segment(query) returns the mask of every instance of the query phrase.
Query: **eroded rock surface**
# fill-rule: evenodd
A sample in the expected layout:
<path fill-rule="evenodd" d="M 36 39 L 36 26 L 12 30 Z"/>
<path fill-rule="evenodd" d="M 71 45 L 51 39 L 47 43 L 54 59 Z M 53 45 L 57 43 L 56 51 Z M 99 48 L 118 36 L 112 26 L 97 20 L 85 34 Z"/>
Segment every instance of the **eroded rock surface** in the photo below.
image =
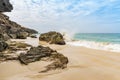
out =
<path fill-rule="evenodd" d="M 2 41 L 0 41 L 0 52 L 1 52 L 7 49 L 8 48 L 8 44 L 6 42 Z"/>
<path fill-rule="evenodd" d="M 23 27 L 15 22 L 14 22 L 10 20 L 9 21 L 9 17 L 1 13 L 0 14 L 0 30 L 1 34 L 5 37 L 6 40 L 11 38 L 18 39 L 25 39 L 29 36 L 33 34 L 36 34 L 38 32 L 36 31 L 35 30 Z"/>
<path fill-rule="evenodd" d="M 41 34 L 39 38 L 40 41 L 45 41 L 51 44 L 54 44 L 65 45 L 65 42 L 62 34 L 58 32 L 52 31 L 50 32 Z"/>
<path fill-rule="evenodd" d="M 0 12 L 11 12 L 9 11 L 13 10 L 13 7 L 9 1 L 10 0 L 0 0 Z"/>
<path fill-rule="evenodd" d="M 26 53 L 21 53 L 19 57 L 20 62 L 27 65 L 28 64 L 33 62 L 42 60 L 43 58 L 47 58 L 48 61 L 52 61 L 54 62 L 45 67 L 46 69 L 42 71 L 39 72 L 46 72 L 50 70 L 61 69 L 63 69 L 67 67 L 68 62 L 68 58 L 54 50 L 52 50 L 52 49 L 48 47 L 39 46 L 37 47 L 31 47 L 31 49 Z"/>

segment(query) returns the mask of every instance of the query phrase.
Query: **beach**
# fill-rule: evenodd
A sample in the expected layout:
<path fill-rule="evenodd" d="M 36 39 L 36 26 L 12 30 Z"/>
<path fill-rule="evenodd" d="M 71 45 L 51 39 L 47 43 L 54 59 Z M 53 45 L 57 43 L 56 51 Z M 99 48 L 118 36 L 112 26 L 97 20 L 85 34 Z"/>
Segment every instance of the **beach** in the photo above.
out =
<path fill-rule="evenodd" d="M 43 70 L 46 65 L 50 64 L 50 62 L 38 61 L 30 64 L 26 66 L 27 65 L 22 65 L 17 61 L 9 61 L 1 63 L 0 64 L 0 80 L 120 80 L 120 57 L 120 53 L 118 52 L 114 52 L 99 50 L 82 47 L 69 45 L 62 45 L 48 44 L 41 42 L 40 44 L 44 46 L 48 46 L 53 49 L 59 51 L 57 52 L 61 53 L 67 57 L 68 57 L 69 61 L 69 62 L 66 69 L 60 70 L 62 69 L 54 70 L 44 73 L 39 73 L 39 71 Z M 22 40 L 22 42 L 26 42 L 25 41 L 29 43 L 28 41 L 24 40 Z M 35 41 L 36 40 L 37 43 L 38 39 L 37 39 L 33 40 Z M 28 40 L 30 40 L 29 38 Z M 18 41 L 20 41 L 19 39 Z"/>
<path fill-rule="evenodd" d="M 0 0 L 0 80 L 120 80 L 120 18 L 119 13 L 120 15 L 120 9 L 119 0 L 63 0 L 19 0 L 19 2 L 16 0 Z"/>

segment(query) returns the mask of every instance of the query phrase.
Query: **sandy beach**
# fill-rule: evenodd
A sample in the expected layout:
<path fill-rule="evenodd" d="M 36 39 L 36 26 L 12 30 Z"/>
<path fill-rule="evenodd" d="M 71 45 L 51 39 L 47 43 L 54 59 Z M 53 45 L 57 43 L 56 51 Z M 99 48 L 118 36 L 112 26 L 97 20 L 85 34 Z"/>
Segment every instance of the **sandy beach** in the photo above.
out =
<path fill-rule="evenodd" d="M 120 0 L 18 0 L 20 1 L 14 0 L 0 0 L 0 80 L 120 80 L 120 15 Z"/>
<path fill-rule="evenodd" d="M 0 80 L 120 80 L 120 57 L 120 53 L 118 53 L 106 51 L 91 49 L 83 47 L 79 47 L 67 45 L 62 46 L 60 45 L 51 45 L 43 43 L 42 44 L 42 45 L 51 47 L 52 49 L 56 50 L 61 53 L 68 57 L 69 59 L 69 63 L 67 68 L 63 70 L 58 70 L 50 71 L 46 73 L 39 73 L 39 71 L 43 70 L 46 65 L 50 64 L 50 62 L 38 61 L 39 62 L 30 63 L 28 66 L 22 65 L 17 61 L 11 61 L 0 63 Z M 23 40 L 22 42 L 24 42 Z"/>

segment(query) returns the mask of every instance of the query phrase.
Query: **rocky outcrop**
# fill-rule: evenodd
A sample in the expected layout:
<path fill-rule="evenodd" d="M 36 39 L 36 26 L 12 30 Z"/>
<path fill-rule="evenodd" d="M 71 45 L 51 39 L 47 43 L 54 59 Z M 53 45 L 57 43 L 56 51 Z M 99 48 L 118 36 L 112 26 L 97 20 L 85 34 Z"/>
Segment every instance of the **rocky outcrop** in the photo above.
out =
<path fill-rule="evenodd" d="M 58 32 L 52 31 L 50 32 L 41 34 L 39 38 L 40 41 L 45 41 L 51 44 L 54 44 L 65 45 L 65 42 L 62 34 Z"/>
<path fill-rule="evenodd" d="M 8 48 L 8 44 L 3 41 L 0 41 L 0 52 L 1 52 Z"/>
<path fill-rule="evenodd" d="M 0 0 L 0 62 L 8 60 L 19 60 L 21 63 L 26 65 L 33 62 L 44 60 L 49 61 L 50 61 L 54 62 L 45 67 L 45 70 L 39 71 L 42 72 L 46 72 L 50 70 L 61 69 L 63 69 L 67 67 L 68 62 L 68 58 L 54 50 L 50 49 L 52 48 L 40 46 L 36 47 L 30 47 L 32 46 L 25 43 L 12 42 L 9 40 L 7 40 L 11 38 L 18 39 L 25 39 L 29 36 L 35 38 L 36 38 L 36 36 L 31 34 L 36 34 L 37 32 L 37 31 L 23 27 L 15 22 L 14 22 L 10 20 L 9 21 L 9 17 L 1 13 L 2 12 L 8 12 L 12 10 L 13 8 L 11 4 L 10 5 L 9 0 Z M 45 41 L 50 43 L 51 44 L 57 44 L 64 45 L 65 43 L 65 42 L 62 35 L 60 33 L 56 32 L 48 32 L 50 33 L 41 34 L 40 39 L 39 37 L 40 41 Z M 24 53 L 20 53 L 16 54 L 14 54 L 21 51 L 25 52 Z M 6 40 L 7 42 L 7 43 L 5 42 Z"/>
<path fill-rule="evenodd" d="M 69 62 L 67 57 L 66 57 L 62 54 L 55 52 L 56 53 L 52 53 L 50 57 L 51 61 L 52 59 L 53 61 L 54 62 L 45 67 L 46 69 L 39 72 L 41 73 L 42 72 L 46 72 L 51 70 L 62 69 L 67 68 L 67 66 L 68 62 Z"/>
<path fill-rule="evenodd" d="M 39 46 L 37 47 L 33 47 L 25 54 L 20 54 L 19 59 L 21 62 L 21 63 L 28 64 L 32 62 L 39 61 L 41 58 L 50 56 L 52 52 L 55 52 L 53 50 L 48 47 L 45 47 Z"/>
<path fill-rule="evenodd" d="M 18 59 L 19 59 L 21 63 L 26 64 L 26 65 L 33 62 L 41 60 L 44 58 L 48 58 L 46 59 L 54 62 L 45 67 L 46 69 L 40 72 L 46 72 L 50 70 L 54 70 L 59 68 L 62 69 L 66 68 L 67 67 L 68 59 L 68 58 L 54 50 L 53 50 L 48 47 L 39 46 L 37 47 L 33 47 L 26 53 L 21 53 Z"/>
<path fill-rule="evenodd" d="M 9 11 L 13 10 L 13 6 L 10 4 L 9 0 L 0 0 L 0 12 L 11 12 Z"/>
<path fill-rule="evenodd" d="M 15 22 L 14 22 L 10 20 L 9 21 L 9 17 L 1 13 L 0 14 L 0 31 L 2 35 L 3 35 L 5 39 L 13 38 L 16 39 L 25 39 L 32 34 L 36 34 L 38 32 L 36 31 L 35 30 L 23 27 Z"/>

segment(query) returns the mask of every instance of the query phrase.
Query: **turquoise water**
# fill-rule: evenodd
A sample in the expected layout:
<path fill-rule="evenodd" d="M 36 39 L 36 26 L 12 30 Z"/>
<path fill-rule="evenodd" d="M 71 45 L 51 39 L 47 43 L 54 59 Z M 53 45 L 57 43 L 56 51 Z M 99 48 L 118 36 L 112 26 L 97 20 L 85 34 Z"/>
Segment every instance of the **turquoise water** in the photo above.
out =
<path fill-rule="evenodd" d="M 79 40 L 93 41 L 98 42 L 106 42 L 116 44 L 120 44 L 120 33 L 78 33 L 74 35 L 74 39 Z"/>

